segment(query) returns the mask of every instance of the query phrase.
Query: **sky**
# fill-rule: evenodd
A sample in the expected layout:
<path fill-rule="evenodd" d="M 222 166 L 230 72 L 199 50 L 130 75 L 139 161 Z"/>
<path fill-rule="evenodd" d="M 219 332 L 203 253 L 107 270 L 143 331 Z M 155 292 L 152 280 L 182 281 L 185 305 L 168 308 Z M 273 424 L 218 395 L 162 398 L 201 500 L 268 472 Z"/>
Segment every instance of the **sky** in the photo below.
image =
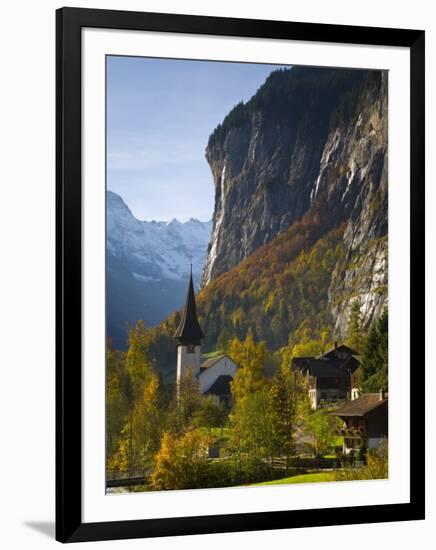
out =
<path fill-rule="evenodd" d="M 272 65 L 109 56 L 107 60 L 107 188 L 121 195 L 135 216 L 142 220 L 168 221 L 174 218 L 184 222 L 191 218 L 207 221 L 212 218 L 214 202 L 214 186 L 210 169 L 204 155 L 209 136 L 226 115 L 238 102 L 250 99 L 272 71 L 279 67 Z"/>

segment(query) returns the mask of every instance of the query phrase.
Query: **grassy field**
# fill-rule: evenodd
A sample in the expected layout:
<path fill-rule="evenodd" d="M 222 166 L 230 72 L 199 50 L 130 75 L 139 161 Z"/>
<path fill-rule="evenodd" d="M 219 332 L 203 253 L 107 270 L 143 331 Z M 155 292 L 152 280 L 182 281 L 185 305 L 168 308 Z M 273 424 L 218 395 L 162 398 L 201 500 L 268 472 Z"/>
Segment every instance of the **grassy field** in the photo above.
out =
<path fill-rule="evenodd" d="M 335 481 L 335 472 L 320 472 L 318 473 L 314 473 L 299 475 L 281 479 L 265 482 L 258 483 L 253 485 L 257 486 L 274 485 L 288 484 L 305 483 L 311 483 L 328 482 Z"/>

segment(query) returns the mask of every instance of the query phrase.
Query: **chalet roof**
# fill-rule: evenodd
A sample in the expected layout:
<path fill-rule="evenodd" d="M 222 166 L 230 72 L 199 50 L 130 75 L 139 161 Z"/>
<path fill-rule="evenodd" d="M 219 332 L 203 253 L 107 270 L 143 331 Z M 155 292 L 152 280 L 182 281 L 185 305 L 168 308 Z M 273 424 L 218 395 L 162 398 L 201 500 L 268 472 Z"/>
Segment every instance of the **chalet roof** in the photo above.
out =
<path fill-rule="evenodd" d="M 338 378 L 347 378 L 349 375 L 347 371 L 342 368 L 340 363 L 332 360 L 327 361 L 323 359 L 315 359 L 310 361 L 308 370 L 310 376 L 317 378 L 329 378 L 333 377 Z"/>
<path fill-rule="evenodd" d="M 388 401 L 388 397 L 381 399 L 380 397 L 380 393 L 367 393 L 354 400 L 346 402 L 342 407 L 331 413 L 333 415 L 342 417 L 357 416 L 363 416 Z"/>
<path fill-rule="evenodd" d="M 174 336 L 181 344 L 199 344 L 200 340 L 205 337 L 198 321 L 196 307 L 195 296 L 192 277 L 192 268 L 191 270 L 186 300 L 186 302 L 182 314 L 181 320 Z"/>
<path fill-rule="evenodd" d="M 201 369 L 205 369 L 209 368 L 222 359 L 223 358 L 228 356 L 224 354 L 219 356 L 218 356 L 208 359 L 201 364 Z"/>
<path fill-rule="evenodd" d="M 353 374 L 360 366 L 360 362 L 356 359 L 354 350 L 345 345 L 340 345 L 328 351 L 324 354 L 318 357 L 300 357 L 292 359 L 292 367 L 295 369 L 306 372 L 308 371 L 311 376 L 319 377 L 344 376 L 349 373 Z M 335 351 L 346 351 L 351 355 L 345 359 L 336 357 Z M 338 369 L 343 371 L 343 373 L 338 373 Z"/>
<path fill-rule="evenodd" d="M 205 392 L 206 394 L 221 395 L 231 395 L 231 391 L 230 384 L 233 379 L 230 375 L 220 375 L 215 381 L 209 389 Z"/>
<path fill-rule="evenodd" d="M 308 357 L 304 358 L 293 358 L 293 366 L 300 370 L 303 370 L 309 373 L 309 375 L 317 378 L 328 378 L 333 377 L 340 378 L 344 378 L 348 376 L 348 370 L 343 368 L 344 361 L 328 358 L 319 358 Z"/>
<path fill-rule="evenodd" d="M 338 351 L 345 351 L 351 354 L 352 355 L 358 355 L 358 353 L 354 350 L 348 346 L 344 344 L 340 344 L 342 345 L 336 346 L 334 347 L 329 350 L 321 355 L 320 357 L 330 357 L 334 356 L 335 352 Z"/>
<path fill-rule="evenodd" d="M 360 365 L 360 363 L 358 359 L 357 360 L 355 356 L 350 356 L 349 358 L 344 361 L 341 365 L 342 368 L 349 370 L 352 374 L 359 369 Z"/>

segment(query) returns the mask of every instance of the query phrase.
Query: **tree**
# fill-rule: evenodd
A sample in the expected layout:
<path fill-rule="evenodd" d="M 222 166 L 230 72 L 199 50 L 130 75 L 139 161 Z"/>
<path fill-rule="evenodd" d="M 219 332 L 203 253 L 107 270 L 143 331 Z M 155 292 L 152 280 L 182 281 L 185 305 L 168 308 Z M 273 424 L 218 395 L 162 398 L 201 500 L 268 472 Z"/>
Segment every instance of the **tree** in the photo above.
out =
<path fill-rule="evenodd" d="M 318 356 L 325 352 L 331 346 L 329 330 L 325 327 L 320 329 L 318 334 L 314 334 L 315 338 L 312 338 L 308 335 L 314 331 L 303 330 L 301 334 L 300 332 L 299 341 L 293 344 L 290 344 L 292 358 L 295 357 L 309 357 Z"/>
<path fill-rule="evenodd" d="M 230 433 L 228 447 L 231 453 L 237 477 L 247 483 L 262 478 L 262 474 L 271 468 L 271 460 L 274 454 L 273 412 L 268 387 L 264 388 L 255 392 L 247 394 L 244 398 L 237 401 L 229 417 L 230 423 Z"/>
<path fill-rule="evenodd" d="M 350 313 L 347 331 L 347 338 L 346 343 L 350 348 L 354 350 L 358 353 L 362 353 L 364 347 L 365 339 L 365 332 L 363 326 L 363 320 L 361 312 L 361 303 L 360 299 L 357 299 L 352 302 L 350 309 Z"/>
<path fill-rule="evenodd" d="M 260 342 L 256 344 L 251 331 L 249 331 L 244 341 L 234 338 L 230 344 L 229 354 L 233 360 L 239 367 L 231 384 L 231 389 L 234 400 L 237 401 L 252 393 L 261 389 L 265 385 L 264 368 L 267 352 L 265 342 Z"/>
<path fill-rule="evenodd" d="M 223 353 L 228 353 L 231 338 L 230 337 L 230 333 L 226 327 L 224 327 L 221 331 L 217 340 L 216 348 Z"/>
<path fill-rule="evenodd" d="M 122 418 L 122 427 L 117 444 L 117 448 L 110 460 L 110 467 L 118 470 L 131 472 L 137 468 L 148 468 L 158 447 L 162 425 L 162 420 L 159 406 L 159 379 L 149 358 L 150 338 L 143 321 L 138 321 L 137 325 L 129 331 L 129 348 L 125 357 L 125 371 L 123 376 L 120 380 L 120 388 L 126 402 L 126 411 Z M 113 403 L 116 391 L 113 380 L 110 379 L 108 393 Z M 110 359 L 113 352 L 109 352 L 108 359 Z M 108 412 L 108 420 L 112 414 Z"/>
<path fill-rule="evenodd" d="M 116 470 L 129 472 L 129 477 L 136 468 L 147 469 L 152 463 L 154 455 L 159 446 L 161 425 L 162 425 L 161 414 L 158 406 L 159 394 L 158 396 L 159 384 L 158 377 L 153 373 L 146 384 L 144 384 L 142 394 L 138 397 L 126 418 L 119 440 L 117 452 L 113 456 L 110 463 L 111 467 Z"/>
<path fill-rule="evenodd" d="M 292 347 L 292 357 L 311 357 L 320 355 L 324 350 L 319 340 L 308 340 L 308 341 L 296 344 Z"/>
<path fill-rule="evenodd" d="M 132 401 L 131 394 L 130 378 L 125 368 L 125 354 L 108 348 L 107 353 L 106 401 L 106 427 L 107 435 L 106 439 L 107 449 L 107 457 L 110 458 L 118 447 L 118 442 L 125 419 Z"/>
<path fill-rule="evenodd" d="M 151 488 L 159 490 L 162 489 L 175 489 L 180 488 L 179 469 L 176 463 L 177 451 L 177 441 L 176 437 L 168 432 L 165 432 L 162 438 L 160 447 L 155 460 L 155 466 L 150 477 L 150 484 Z"/>
<path fill-rule="evenodd" d="M 338 426 L 338 419 L 330 414 L 324 409 L 320 409 L 310 414 L 308 421 L 308 432 L 312 438 L 314 452 L 317 457 L 321 457 L 328 452 L 330 448 L 334 445 L 335 437 L 335 430 Z"/>
<path fill-rule="evenodd" d="M 198 380 L 193 374 L 191 370 L 187 370 L 183 375 L 178 383 L 175 407 L 175 414 L 176 416 L 173 429 L 182 432 L 186 431 L 191 425 L 194 417 L 201 407 L 202 401 L 202 397 L 200 393 Z"/>
<path fill-rule="evenodd" d="M 126 369 L 130 375 L 133 387 L 133 394 L 135 398 L 142 392 L 143 385 L 146 383 L 153 372 L 153 364 L 149 357 L 150 341 L 150 334 L 146 329 L 144 321 L 140 320 L 129 332 L 129 348 L 126 355 Z"/>
<path fill-rule="evenodd" d="M 360 379 L 363 392 L 376 392 L 381 389 L 388 390 L 388 313 L 386 309 L 379 319 L 372 323 L 364 345 L 363 354 L 361 365 L 361 374 Z"/>
<path fill-rule="evenodd" d="M 288 365 L 282 365 L 278 373 L 273 379 L 270 391 L 270 398 L 272 413 L 272 425 L 275 450 L 278 455 L 285 456 L 286 462 L 286 472 L 289 468 L 290 457 L 295 453 L 294 434 L 297 412 L 297 403 L 298 399 L 297 386 L 295 375 L 291 370 Z"/>
<path fill-rule="evenodd" d="M 178 437 L 167 432 L 164 432 L 159 450 L 156 455 L 154 468 L 150 477 L 150 485 L 152 489 L 159 490 L 169 490 L 195 488 L 204 487 L 207 481 L 208 465 L 207 453 L 209 442 L 209 437 L 204 434 L 199 429 L 188 431 L 188 432 Z"/>
<path fill-rule="evenodd" d="M 201 397 L 200 407 L 194 414 L 194 424 L 199 427 L 203 427 L 208 429 L 210 434 L 212 428 L 217 427 L 222 428 L 227 417 L 227 412 L 223 404 L 217 404 L 212 396 Z"/>

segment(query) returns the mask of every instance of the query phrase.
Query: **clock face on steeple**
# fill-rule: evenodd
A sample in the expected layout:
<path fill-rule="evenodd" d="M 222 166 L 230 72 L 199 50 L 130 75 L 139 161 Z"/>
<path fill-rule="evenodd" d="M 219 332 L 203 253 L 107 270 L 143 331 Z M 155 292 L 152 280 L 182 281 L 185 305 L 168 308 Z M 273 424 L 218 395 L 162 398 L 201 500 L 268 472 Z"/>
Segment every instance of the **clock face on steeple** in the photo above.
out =
<path fill-rule="evenodd" d="M 193 354 L 194 352 L 195 354 L 195 346 L 191 344 L 187 345 L 187 353 Z"/>

